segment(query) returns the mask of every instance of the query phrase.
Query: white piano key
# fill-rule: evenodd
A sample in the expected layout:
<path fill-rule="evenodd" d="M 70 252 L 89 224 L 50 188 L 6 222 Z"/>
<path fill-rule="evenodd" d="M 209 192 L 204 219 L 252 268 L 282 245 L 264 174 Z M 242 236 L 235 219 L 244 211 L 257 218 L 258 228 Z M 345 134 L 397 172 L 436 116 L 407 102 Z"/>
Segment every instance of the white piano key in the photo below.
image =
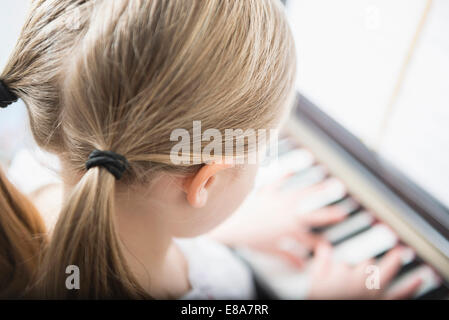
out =
<path fill-rule="evenodd" d="M 326 229 L 322 234 L 329 242 L 334 243 L 339 241 L 357 232 L 370 226 L 375 220 L 373 215 L 366 211 L 362 211 L 351 216 L 347 218 L 343 221 L 337 224 Z"/>
<path fill-rule="evenodd" d="M 402 264 L 405 265 L 412 262 L 415 259 L 416 255 L 416 254 L 413 249 L 406 247 L 404 249 L 403 247 L 401 254 Z"/>
<path fill-rule="evenodd" d="M 346 194 L 346 188 L 343 183 L 339 180 L 335 178 L 330 178 L 325 181 L 322 189 L 312 192 L 305 197 L 301 199 L 298 208 L 298 213 L 301 214 L 313 211 L 319 209 L 328 205 L 343 198 Z"/>
<path fill-rule="evenodd" d="M 334 257 L 338 260 L 352 264 L 356 264 L 374 257 L 379 254 L 392 248 L 396 245 L 398 239 L 394 232 L 386 226 L 381 224 L 378 224 L 373 226 L 369 229 L 341 243 L 334 248 Z"/>
<path fill-rule="evenodd" d="M 348 214 L 356 210 L 360 207 L 359 203 L 352 198 L 350 197 L 349 197 L 334 205 L 343 211 L 344 212 L 348 213 Z"/>
<path fill-rule="evenodd" d="M 293 188 L 298 190 L 306 188 L 312 186 L 321 182 L 325 179 L 327 175 L 327 171 L 325 167 L 321 165 L 317 165 L 297 173 L 287 179 L 286 183 L 281 187 L 284 189 Z"/>
<path fill-rule="evenodd" d="M 416 277 L 420 278 L 422 282 L 420 286 L 413 296 L 415 298 L 423 295 L 437 288 L 441 285 L 442 281 L 440 277 L 427 265 L 421 265 L 400 276 L 391 283 L 389 290 L 391 292 L 398 290 L 409 282 L 412 278 Z"/>
<path fill-rule="evenodd" d="M 287 138 L 282 138 L 284 139 L 280 139 L 278 143 L 278 154 L 279 156 L 284 154 L 294 149 L 295 147 L 295 145 L 291 139 Z"/>
<path fill-rule="evenodd" d="M 421 271 L 420 272 L 420 276 L 422 277 L 422 281 L 423 281 L 417 292 L 415 293 L 414 297 L 418 297 L 423 295 L 437 288 L 441 285 L 441 278 L 428 266 L 423 266 Z"/>
<path fill-rule="evenodd" d="M 266 166 L 261 166 L 258 173 L 256 181 L 256 187 L 262 186 L 271 183 L 288 175 L 299 171 L 304 170 L 312 166 L 315 160 L 312 154 L 308 151 L 304 149 L 295 149 L 285 154 L 280 156 L 277 161 L 273 162 Z"/>
<path fill-rule="evenodd" d="M 314 158 L 312 154 L 308 150 L 304 149 L 295 149 L 279 157 L 278 161 L 280 169 L 283 175 L 303 170 L 311 166 L 314 162 Z"/>

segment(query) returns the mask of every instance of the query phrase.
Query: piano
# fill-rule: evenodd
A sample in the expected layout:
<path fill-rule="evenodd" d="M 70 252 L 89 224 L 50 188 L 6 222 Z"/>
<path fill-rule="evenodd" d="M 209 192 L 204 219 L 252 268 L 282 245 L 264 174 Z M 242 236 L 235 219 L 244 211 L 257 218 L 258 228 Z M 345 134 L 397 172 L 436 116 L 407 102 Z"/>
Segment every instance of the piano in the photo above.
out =
<path fill-rule="evenodd" d="M 386 163 L 375 153 L 367 148 L 362 142 L 316 106 L 303 95 L 298 94 L 293 113 L 278 144 L 277 175 L 287 177 L 282 187 L 308 190 L 307 195 L 299 201 L 299 213 L 313 210 L 328 206 L 339 206 L 347 212 L 347 217 L 337 224 L 314 230 L 328 240 L 334 246 L 334 258 L 354 265 L 369 258 L 379 258 L 400 243 L 407 248 L 403 255 L 403 265 L 390 286 L 398 286 L 410 276 L 419 274 L 423 282 L 412 299 L 449 299 L 449 210 L 428 193 L 402 173 Z M 283 299 L 294 299 L 303 298 L 307 280 L 307 270 L 299 270 L 287 262 L 271 255 L 245 248 L 238 248 L 237 252 L 253 270 L 259 287 L 265 293 L 264 298 Z M 260 176 L 273 176 L 273 170 L 265 172 L 261 167 Z M 283 213 L 279 213 L 280 220 Z"/>

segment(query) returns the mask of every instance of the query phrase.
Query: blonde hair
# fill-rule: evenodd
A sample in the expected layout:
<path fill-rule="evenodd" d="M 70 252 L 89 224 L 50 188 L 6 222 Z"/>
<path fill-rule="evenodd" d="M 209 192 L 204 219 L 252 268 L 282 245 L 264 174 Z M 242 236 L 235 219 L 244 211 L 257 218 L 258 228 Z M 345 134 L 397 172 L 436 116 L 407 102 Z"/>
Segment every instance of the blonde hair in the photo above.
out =
<path fill-rule="evenodd" d="M 33 279 L 40 258 L 39 254 L 46 242 L 45 231 L 45 226 L 38 212 L 31 202 L 12 185 L 6 178 L 2 170 L 0 170 L 0 269 L 0 298 L 22 298 L 24 294 L 24 290 Z"/>
<path fill-rule="evenodd" d="M 293 40 L 279 0 L 183 0 L 47 1 L 35 1 L 12 56 L 0 78 L 27 104 L 32 132 L 39 146 L 60 156 L 74 174 L 82 176 L 66 200 L 40 265 L 39 294 L 52 298 L 150 298 L 149 294 L 141 288 L 129 270 L 122 253 L 114 217 L 114 197 L 117 185 L 147 184 L 154 173 L 163 170 L 186 174 L 194 172 L 199 166 L 175 166 L 170 161 L 170 151 L 175 142 L 169 140 L 170 131 L 176 128 L 192 128 L 192 120 L 201 120 L 202 128 L 256 130 L 274 126 L 282 109 L 291 101 L 296 67 Z M 85 172 L 85 161 L 94 149 L 114 151 L 126 157 L 131 165 L 120 181 L 102 168 L 96 167 Z M 67 265 L 79 265 L 82 282 L 80 290 L 67 290 L 65 286 Z"/>

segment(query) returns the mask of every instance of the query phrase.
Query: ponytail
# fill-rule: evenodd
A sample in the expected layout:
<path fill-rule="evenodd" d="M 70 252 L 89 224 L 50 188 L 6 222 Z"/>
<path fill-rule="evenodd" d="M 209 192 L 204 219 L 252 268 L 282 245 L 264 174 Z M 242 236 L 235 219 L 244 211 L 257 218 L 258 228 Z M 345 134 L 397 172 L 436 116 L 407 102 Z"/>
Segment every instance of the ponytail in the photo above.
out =
<path fill-rule="evenodd" d="M 38 212 L 31 202 L 12 185 L 7 179 L 4 173 L 0 169 L 0 298 L 18 298 L 26 296 L 27 287 L 32 281 L 39 263 L 40 253 L 47 240 L 45 230 L 45 226 Z"/>
<path fill-rule="evenodd" d="M 138 298 L 149 298 L 133 278 L 127 267 L 125 260 L 121 252 L 121 246 L 116 228 L 115 220 L 114 197 L 116 181 L 113 175 L 104 168 L 94 167 L 87 171 L 72 191 L 66 201 L 52 235 L 52 240 L 45 255 L 41 268 L 43 294 L 45 298 L 71 299 Z M 74 265 L 79 269 L 80 287 L 75 290 L 68 290 L 66 283 L 68 276 L 66 270 L 69 265 Z"/>

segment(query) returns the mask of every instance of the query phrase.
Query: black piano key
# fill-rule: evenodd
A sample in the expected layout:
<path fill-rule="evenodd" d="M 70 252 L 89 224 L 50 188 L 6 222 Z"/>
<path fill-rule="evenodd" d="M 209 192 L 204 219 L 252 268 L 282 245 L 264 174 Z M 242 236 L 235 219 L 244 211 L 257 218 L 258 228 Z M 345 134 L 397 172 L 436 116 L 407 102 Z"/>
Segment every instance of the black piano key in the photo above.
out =
<path fill-rule="evenodd" d="M 364 232 L 368 230 L 368 229 L 372 227 L 371 226 L 365 227 L 364 227 L 349 235 L 341 238 L 336 241 L 331 242 L 332 245 L 335 246 L 342 243 L 343 242 L 350 239 L 351 238 L 358 235 L 359 234 Z"/>
<path fill-rule="evenodd" d="M 402 276 L 404 274 L 410 271 L 415 268 L 416 268 L 423 264 L 417 259 L 413 259 L 412 261 L 403 265 L 396 275 L 396 277 Z"/>
<path fill-rule="evenodd" d="M 361 210 L 361 208 L 360 204 L 351 197 L 349 196 L 347 196 L 334 204 L 350 215 Z"/>
<path fill-rule="evenodd" d="M 364 231 L 358 233 L 335 246 L 334 247 L 334 254 L 335 258 L 350 264 L 357 264 L 374 257 L 378 254 L 386 250 L 393 248 L 397 243 L 397 238 L 393 232 L 386 226 L 382 224 L 376 224 L 371 226 Z"/>
<path fill-rule="evenodd" d="M 369 229 L 374 221 L 374 217 L 371 216 L 368 212 L 364 211 L 353 211 L 348 213 L 348 217 L 343 221 L 331 226 L 327 226 L 318 228 L 313 228 L 313 232 L 321 234 L 331 242 L 331 244 L 336 245 L 356 235 Z"/>
<path fill-rule="evenodd" d="M 353 237 L 360 235 L 363 233 L 367 232 L 372 226 L 368 227 L 370 228 L 365 228 L 359 232 L 356 233 L 349 237 L 348 237 L 343 241 L 339 242 L 337 246 L 334 246 L 334 251 L 336 248 L 337 250 L 339 246 L 343 244 L 344 246 L 346 241 L 351 241 Z M 383 228 L 379 225 L 378 225 L 376 230 L 373 229 L 374 234 L 380 234 L 380 236 L 383 232 L 379 228 L 379 227 Z M 313 252 L 309 252 L 308 256 L 309 258 L 313 257 Z M 389 249 L 393 246 L 390 244 L 388 244 Z M 375 256 L 373 256 L 369 258 L 374 258 L 378 255 L 373 255 Z M 366 237 L 368 234 L 363 235 Z M 371 233 L 370 236 L 372 235 Z"/>
<path fill-rule="evenodd" d="M 412 260 L 405 262 L 396 275 L 395 278 L 397 278 L 412 270 L 413 269 L 423 265 L 423 263 L 420 258 L 419 260 L 416 256 L 411 259 Z M 384 257 L 390 250 L 388 250 L 376 255 L 375 259 L 378 261 Z"/>
<path fill-rule="evenodd" d="M 439 287 L 428 292 L 423 295 L 416 297 L 417 300 L 437 300 L 446 299 L 449 295 L 449 290 L 447 286 L 443 284 L 444 285 L 439 286 Z"/>

